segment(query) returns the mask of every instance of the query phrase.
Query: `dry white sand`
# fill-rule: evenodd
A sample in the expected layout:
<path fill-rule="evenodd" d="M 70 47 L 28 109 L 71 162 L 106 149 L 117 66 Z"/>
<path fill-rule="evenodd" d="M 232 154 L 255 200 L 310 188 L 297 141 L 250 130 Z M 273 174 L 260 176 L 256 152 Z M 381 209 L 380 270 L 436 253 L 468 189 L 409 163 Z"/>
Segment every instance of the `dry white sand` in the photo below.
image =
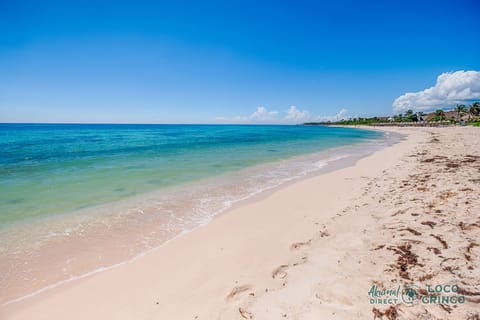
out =
<path fill-rule="evenodd" d="M 0 319 L 207 319 L 374 319 L 479 319 L 480 286 L 480 240 L 480 148 L 478 142 L 479 128 L 463 127 L 459 128 L 409 128 L 387 129 L 407 133 L 408 139 L 360 160 L 353 166 L 301 181 L 285 187 L 256 202 L 247 204 L 216 218 L 211 223 L 175 240 L 135 261 L 96 275 L 66 284 L 0 309 Z M 370 304 L 368 292 L 373 285 L 387 289 L 406 283 L 414 283 L 419 286 L 442 284 L 458 285 L 466 301 L 461 305 L 418 304 L 411 306 L 401 303 L 394 306 Z"/>

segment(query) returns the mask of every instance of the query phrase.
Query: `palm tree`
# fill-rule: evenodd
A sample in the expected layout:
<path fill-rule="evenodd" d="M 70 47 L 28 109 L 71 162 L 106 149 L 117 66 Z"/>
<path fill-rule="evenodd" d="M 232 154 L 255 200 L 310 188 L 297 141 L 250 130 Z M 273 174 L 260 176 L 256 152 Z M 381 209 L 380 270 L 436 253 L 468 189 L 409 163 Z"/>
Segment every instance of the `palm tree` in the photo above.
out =
<path fill-rule="evenodd" d="M 459 121 L 461 117 L 462 116 L 466 113 L 466 109 L 467 110 L 465 105 L 461 104 L 457 104 L 457 105 L 454 110 L 457 112 L 457 119 L 455 120 Z"/>
<path fill-rule="evenodd" d="M 480 114 L 480 102 L 475 102 L 471 104 L 469 108 L 469 119 L 470 117 L 471 116 L 479 116 Z"/>
<path fill-rule="evenodd" d="M 406 121 L 409 121 L 414 122 L 418 120 L 417 116 L 418 115 L 414 113 L 412 109 L 410 109 L 406 111 L 405 114 Z"/>

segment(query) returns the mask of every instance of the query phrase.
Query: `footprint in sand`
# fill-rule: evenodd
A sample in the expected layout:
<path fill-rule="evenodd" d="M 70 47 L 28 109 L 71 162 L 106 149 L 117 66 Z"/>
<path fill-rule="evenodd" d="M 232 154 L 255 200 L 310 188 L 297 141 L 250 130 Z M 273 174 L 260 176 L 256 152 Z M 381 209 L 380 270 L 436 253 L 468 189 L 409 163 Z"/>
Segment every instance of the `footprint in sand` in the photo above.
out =
<path fill-rule="evenodd" d="M 292 262 L 292 266 L 296 266 L 306 263 L 308 258 L 306 257 L 308 256 L 302 256 L 300 259 L 293 263 Z"/>
<path fill-rule="evenodd" d="M 308 247 L 309 246 L 310 246 L 312 239 L 309 240 L 305 242 L 298 242 L 294 243 L 290 246 L 290 250 L 296 250 Z"/>
<path fill-rule="evenodd" d="M 340 304 L 346 306 L 351 306 L 355 304 L 352 301 L 352 297 L 347 294 L 341 292 L 348 292 L 348 289 L 342 290 L 337 290 L 339 291 L 326 289 L 324 285 L 318 284 L 314 290 L 314 297 L 318 300 L 320 304 Z"/>
<path fill-rule="evenodd" d="M 288 265 L 281 265 L 273 270 L 271 275 L 273 279 L 282 279 L 286 278 L 288 274 L 287 274 L 286 270 L 288 269 Z"/>
<path fill-rule="evenodd" d="M 253 319 L 253 314 L 245 309 L 240 307 L 238 310 L 242 318 L 247 319 Z"/>
<path fill-rule="evenodd" d="M 330 236 L 330 234 L 327 229 L 322 230 L 324 231 L 319 231 L 319 234 L 320 238 L 326 237 Z"/>
<path fill-rule="evenodd" d="M 228 301 L 232 299 L 238 295 L 242 293 L 251 289 L 252 287 L 249 285 L 243 285 L 241 286 L 237 286 L 232 289 L 230 293 L 226 296 L 225 300 Z"/>

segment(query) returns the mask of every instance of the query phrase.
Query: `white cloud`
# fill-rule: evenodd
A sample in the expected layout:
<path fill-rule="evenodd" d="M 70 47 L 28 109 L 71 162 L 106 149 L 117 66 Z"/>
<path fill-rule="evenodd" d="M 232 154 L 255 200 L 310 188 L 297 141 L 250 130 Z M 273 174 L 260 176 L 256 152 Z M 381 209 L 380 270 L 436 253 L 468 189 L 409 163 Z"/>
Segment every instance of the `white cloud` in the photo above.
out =
<path fill-rule="evenodd" d="M 250 120 L 255 122 L 256 121 L 261 122 L 270 121 L 275 121 L 278 114 L 278 111 L 268 111 L 266 107 L 260 106 L 261 107 L 257 107 L 256 111 L 252 113 L 249 117 Z"/>
<path fill-rule="evenodd" d="M 288 110 L 280 112 L 275 110 L 269 111 L 265 106 L 258 106 L 254 112 L 249 115 L 245 116 L 238 116 L 231 118 L 222 117 L 220 116 L 215 118 L 215 121 L 229 123 L 227 122 L 234 123 L 299 123 L 307 121 L 311 119 L 310 113 L 306 110 L 298 110 L 295 106 L 291 106 Z"/>
<path fill-rule="evenodd" d="M 418 111 L 425 111 L 448 106 L 474 99 L 480 98 L 480 72 L 476 71 L 465 71 L 461 70 L 450 73 L 443 73 L 438 76 L 435 86 L 426 89 L 422 91 L 411 93 L 406 93 L 394 100 L 393 106 L 395 112 L 402 112 L 410 109 Z"/>
<path fill-rule="evenodd" d="M 284 119 L 288 122 L 298 122 L 307 121 L 310 117 L 310 113 L 306 110 L 299 110 L 294 106 L 290 106 Z"/>
<path fill-rule="evenodd" d="M 343 108 L 335 115 L 331 116 L 321 116 L 317 118 L 316 117 L 316 121 L 321 122 L 333 122 L 338 121 L 343 119 L 347 119 L 348 111 L 347 109 Z"/>

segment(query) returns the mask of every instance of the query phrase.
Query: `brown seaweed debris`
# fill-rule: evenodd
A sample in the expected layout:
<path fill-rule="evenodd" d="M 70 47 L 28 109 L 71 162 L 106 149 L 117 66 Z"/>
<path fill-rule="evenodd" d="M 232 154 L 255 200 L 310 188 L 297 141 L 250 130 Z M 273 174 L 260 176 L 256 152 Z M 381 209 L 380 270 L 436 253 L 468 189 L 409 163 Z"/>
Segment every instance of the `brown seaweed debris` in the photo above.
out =
<path fill-rule="evenodd" d="M 408 243 L 395 247 L 390 247 L 387 249 L 394 251 L 398 255 L 396 267 L 399 271 L 400 276 L 405 279 L 411 280 L 408 271 L 409 267 L 412 266 L 420 265 L 418 262 L 418 256 L 411 251 L 412 247 L 410 243 Z"/>
<path fill-rule="evenodd" d="M 453 272 L 459 270 L 459 267 L 446 266 L 448 267 L 443 267 L 442 270 L 450 272 L 450 273 L 455 275 L 455 272 Z"/>
<path fill-rule="evenodd" d="M 470 230 L 474 228 L 472 227 L 479 227 L 480 229 L 480 224 L 478 223 L 467 224 L 463 222 L 461 222 L 457 225 L 463 230 Z"/>
<path fill-rule="evenodd" d="M 376 308 L 372 308 L 372 312 L 374 315 L 374 320 L 378 318 L 382 320 L 385 315 L 388 320 L 395 320 L 398 318 L 398 314 L 397 307 L 395 306 L 390 306 L 389 308 L 384 311 L 383 312 Z"/>
<path fill-rule="evenodd" d="M 480 291 L 470 291 L 466 289 L 460 287 L 458 290 L 458 294 L 460 294 L 466 296 L 480 296 Z"/>
<path fill-rule="evenodd" d="M 427 250 L 435 252 L 434 253 L 434 254 L 439 255 L 441 253 L 440 249 L 433 247 L 427 247 Z"/>
<path fill-rule="evenodd" d="M 427 274 L 426 274 L 422 276 L 420 276 L 418 280 L 421 282 L 423 282 L 423 281 L 432 279 L 435 276 L 431 273 Z"/>
<path fill-rule="evenodd" d="M 440 236 L 432 234 L 429 234 L 433 237 L 439 241 L 442 245 L 444 249 L 448 249 L 448 245 L 446 241 L 441 238 Z"/>
<path fill-rule="evenodd" d="M 421 162 L 427 162 L 425 163 L 433 162 L 437 160 L 443 160 L 448 158 L 444 156 L 442 156 L 436 155 L 438 156 L 433 156 L 433 157 L 421 160 Z"/>
<path fill-rule="evenodd" d="M 452 161 L 451 161 L 447 163 L 446 162 L 446 167 L 449 168 L 456 168 L 460 167 L 460 164 L 456 163 Z"/>
<path fill-rule="evenodd" d="M 472 155 L 466 155 L 464 159 L 461 161 L 464 163 L 472 163 L 478 161 L 476 160 L 480 160 L 480 156 Z"/>
<path fill-rule="evenodd" d="M 399 230 L 401 231 L 408 231 L 417 236 L 422 235 L 422 233 L 415 230 L 409 227 L 405 228 Z"/>
<path fill-rule="evenodd" d="M 466 249 L 469 254 L 471 253 L 471 249 L 473 249 L 473 247 L 478 246 L 479 246 L 479 244 L 471 242 L 470 242 L 467 248 L 468 249 Z"/>
<path fill-rule="evenodd" d="M 383 313 L 378 309 L 376 308 L 372 308 L 372 312 L 374 315 L 374 320 L 378 318 L 381 319 L 383 317 Z"/>
<path fill-rule="evenodd" d="M 452 308 L 450 306 L 442 304 L 440 304 L 440 307 L 448 313 L 450 314 L 452 310 Z"/>
<path fill-rule="evenodd" d="M 467 316 L 466 320 L 480 320 L 480 315 L 478 313 L 472 314 L 473 313 L 469 313 Z"/>
<path fill-rule="evenodd" d="M 397 210 L 394 214 L 390 215 L 393 217 L 393 216 L 397 216 L 397 215 L 405 213 L 405 210 L 402 210 L 401 209 Z"/>
<path fill-rule="evenodd" d="M 444 192 L 439 196 L 442 200 L 445 200 L 456 195 L 456 193 L 452 191 L 449 190 Z"/>
<path fill-rule="evenodd" d="M 436 224 L 435 222 L 431 221 L 424 221 L 420 223 L 423 225 L 427 225 L 431 227 L 433 229 Z"/>

